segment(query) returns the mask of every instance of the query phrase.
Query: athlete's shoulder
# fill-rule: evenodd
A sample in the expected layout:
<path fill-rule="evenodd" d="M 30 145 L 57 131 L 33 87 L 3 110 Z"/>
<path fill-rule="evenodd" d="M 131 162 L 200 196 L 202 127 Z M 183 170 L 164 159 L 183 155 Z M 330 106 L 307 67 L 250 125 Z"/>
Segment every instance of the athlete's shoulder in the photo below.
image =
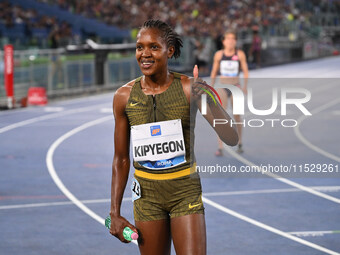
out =
<path fill-rule="evenodd" d="M 239 49 L 237 51 L 237 55 L 241 57 L 245 56 L 245 54 L 243 50 Z"/>
<path fill-rule="evenodd" d="M 122 97 L 131 95 L 130 94 L 131 90 L 135 83 L 138 78 L 133 80 L 132 80 L 118 88 L 115 93 L 115 98 L 116 96 L 118 97 Z"/>
<path fill-rule="evenodd" d="M 219 50 L 215 52 L 214 59 L 217 60 L 215 59 L 220 60 L 222 58 L 223 54 L 223 50 Z"/>
<path fill-rule="evenodd" d="M 120 106 L 125 106 L 128 101 L 133 85 L 134 87 L 135 81 L 139 78 L 132 80 L 118 88 L 114 94 L 113 101 L 113 105 Z"/>
<path fill-rule="evenodd" d="M 180 75 L 181 81 L 181 83 L 185 86 L 190 86 L 190 79 L 192 78 L 184 74 L 180 74 L 181 76 Z"/>
<path fill-rule="evenodd" d="M 180 77 L 183 90 L 184 93 L 188 101 L 189 103 L 190 101 L 191 84 L 191 83 L 193 79 L 194 78 L 183 74 L 182 73 Z"/>

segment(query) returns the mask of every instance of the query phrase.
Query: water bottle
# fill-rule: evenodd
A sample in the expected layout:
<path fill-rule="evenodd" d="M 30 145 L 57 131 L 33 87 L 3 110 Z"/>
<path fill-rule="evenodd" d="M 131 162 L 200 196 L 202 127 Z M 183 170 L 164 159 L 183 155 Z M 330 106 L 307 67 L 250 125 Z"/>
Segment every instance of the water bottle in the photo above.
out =
<path fill-rule="evenodd" d="M 128 227 L 125 227 L 123 231 L 123 235 L 126 240 L 128 241 L 137 240 L 138 238 L 138 233 L 134 232 L 133 230 Z M 105 226 L 109 229 L 110 229 L 111 223 L 111 218 L 109 215 L 105 220 Z"/>

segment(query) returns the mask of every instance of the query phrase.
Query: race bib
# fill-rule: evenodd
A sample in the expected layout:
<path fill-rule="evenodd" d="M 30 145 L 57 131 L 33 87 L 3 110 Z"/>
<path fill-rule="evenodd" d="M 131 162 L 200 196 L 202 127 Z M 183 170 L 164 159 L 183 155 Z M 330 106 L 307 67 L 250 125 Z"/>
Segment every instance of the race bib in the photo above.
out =
<path fill-rule="evenodd" d="M 222 60 L 220 63 L 220 71 L 221 75 L 226 76 L 238 76 L 239 68 L 239 61 L 227 60 Z"/>
<path fill-rule="evenodd" d="M 137 125 L 131 127 L 131 135 L 133 155 L 133 159 L 143 166 L 150 169 L 159 170 L 173 167 L 186 162 L 185 155 L 186 153 L 181 122 L 180 118 L 175 120 L 173 120 Z"/>
<path fill-rule="evenodd" d="M 139 182 L 134 178 L 131 185 L 132 197 L 132 202 L 140 198 L 141 198 L 141 188 Z"/>

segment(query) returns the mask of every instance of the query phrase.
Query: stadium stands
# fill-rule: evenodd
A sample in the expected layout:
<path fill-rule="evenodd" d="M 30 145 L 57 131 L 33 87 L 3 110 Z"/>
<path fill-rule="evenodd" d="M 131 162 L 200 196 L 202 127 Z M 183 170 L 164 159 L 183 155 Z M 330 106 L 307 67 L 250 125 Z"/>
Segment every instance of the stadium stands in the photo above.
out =
<path fill-rule="evenodd" d="M 98 19 L 110 25 L 129 29 L 138 28 L 147 18 L 157 18 L 165 21 L 175 27 L 184 35 L 210 35 L 217 30 L 217 33 L 222 33 L 226 28 L 243 29 L 248 28 L 255 24 L 262 26 L 266 29 L 282 23 L 296 21 L 302 27 L 310 26 L 316 23 L 313 14 L 331 13 L 340 15 L 340 1 L 298 0 L 293 1 L 289 0 L 282 1 L 268 0 L 259 1 L 251 0 L 244 1 L 232 0 L 227 1 L 223 0 L 201 0 L 197 1 L 189 0 L 166 0 L 162 1 L 140 0 L 119 1 L 85 0 L 80 1 L 70 0 L 38 0 L 47 3 L 57 5 L 64 10 L 81 15 L 85 17 Z M 335 16 L 332 20 L 324 20 L 321 25 L 335 25 L 339 24 L 339 16 Z"/>
<path fill-rule="evenodd" d="M 125 38 L 130 38 L 130 33 L 126 30 L 120 30 L 113 26 L 109 26 L 97 20 L 84 17 L 80 15 L 74 14 L 57 6 L 47 4 L 31 0 L 14 0 L 8 1 L 4 0 L 0 0 L 0 34 L 3 40 L 7 40 L 15 45 L 19 48 L 23 45 L 43 47 L 46 46 L 52 47 L 51 39 L 51 35 L 57 32 L 60 39 L 59 47 L 71 43 L 75 43 L 79 42 L 79 38 L 86 37 L 97 36 L 103 39 L 111 39 L 111 42 L 120 41 Z"/>
<path fill-rule="evenodd" d="M 297 31 L 297 33 L 319 35 L 319 31 L 314 26 L 338 26 L 340 22 L 340 1 L 298 0 L 287 0 L 283 1 L 267 0 L 261 1 L 249 0 L 243 1 L 231 0 L 227 1 L 219 0 L 201 0 L 197 1 L 191 0 L 166 0 L 162 1 L 140 0 L 119 1 L 115 0 L 84 0 L 80 1 L 70 0 L 0 0 L 0 35 L 10 41 L 17 40 L 22 44 L 52 47 L 51 36 L 57 29 L 60 39 L 60 44 L 77 43 L 83 38 L 96 37 L 103 42 L 113 43 L 131 39 L 131 32 L 137 29 L 146 19 L 153 18 L 161 19 L 174 26 L 179 34 L 186 36 L 204 37 L 211 36 L 216 39 L 228 28 L 239 30 L 241 35 L 248 33 L 253 25 L 259 26 L 262 36 L 287 36 L 292 29 Z"/>

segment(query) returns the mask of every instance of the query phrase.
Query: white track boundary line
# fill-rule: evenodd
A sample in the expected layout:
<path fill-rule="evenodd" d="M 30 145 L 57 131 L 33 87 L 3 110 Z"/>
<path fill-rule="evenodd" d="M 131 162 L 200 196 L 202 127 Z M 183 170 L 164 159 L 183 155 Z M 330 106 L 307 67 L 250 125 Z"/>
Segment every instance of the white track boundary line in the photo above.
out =
<path fill-rule="evenodd" d="M 0 116 L 12 115 L 15 113 L 22 113 L 28 111 L 39 109 L 43 109 L 45 107 L 61 107 L 69 105 L 82 103 L 86 101 L 94 101 L 100 99 L 100 97 L 104 97 L 103 98 L 111 96 L 110 100 L 111 99 L 113 99 L 113 94 L 115 91 L 111 92 L 106 92 L 102 94 L 94 95 L 87 95 L 82 97 L 72 98 L 60 100 L 53 101 L 45 106 L 30 106 L 23 108 L 17 108 L 9 110 L 4 111 L 0 111 Z"/>
<path fill-rule="evenodd" d="M 69 201 L 63 201 L 61 202 L 56 202 L 36 203 L 24 204 L 6 205 L 0 206 L 0 210 L 17 209 L 27 208 L 42 207 L 56 206 L 69 205 L 73 205 L 73 202 Z M 85 204 L 104 203 L 110 202 L 110 199 L 95 199 L 93 200 L 80 200 L 81 202 Z M 132 201 L 132 198 L 130 197 L 126 197 L 121 201 Z"/>
<path fill-rule="evenodd" d="M 70 137 L 90 127 L 94 126 L 112 119 L 112 116 L 106 116 L 86 123 L 78 127 L 71 130 L 60 137 L 49 147 L 46 157 L 46 162 L 49 173 L 57 186 L 68 199 L 69 199 L 79 208 L 85 213 L 94 219 L 101 224 L 105 226 L 105 219 L 101 217 L 87 207 L 70 192 L 65 186 L 58 176 L 54 167 L 53 160 L 53 156 L 55 151 L 60 144 Z M 131 241 L 135 244 L 138 245 L 137 241 Z"/>
<path fill-rule="evenodd" d="M 86 107 L 82 107 L 74 109 L 56 113 L 50 114 L 46 114 L 42 116 L 36 117 L 22 121 L 11 124 L 2 128 L 0 128 L 0 134 L 14 129 L 17 128 L 41 121 L 60 117 L 76 113 L 79 113 L 93 110 L 108 105 L 108 103 L 104 103 L 106 104 L 100 104 L 92 106 Z"/>
<path fill-rule="evenodd" d="M 267 194 L 287 193 L 296 192 L 303 192 L 302 190 L 294 188 L 288 189 L 277 189 L 255 190 L 245 190 L 237 191 L 215 192 L 211 192 L 203 193 L 203 196 L 207 197 L 230 196 L 246 195 Z M 73 205 L 72 201 L 62 201 L 60 202 L 54 202 L 36 203 L 18 204 L 8 205 L 4 205 L 0 206 L 0 210 L 15 209 L 27 208 L 38 207 L 59 206 L 66 205 Z M 327 192 L 340 192 L 340 186 L 315 186 L 310 188 L 317 190 Z M 83 200 L 79 200 L 83 203 L 86 204 L 101 203 L 105 203 L 110 202 L 110 198 L 106 199 L 101 199 Z M 124 197 L 121 201 L 131 201 L 132 197 Z"/>
<path fill-rule="evenodd" d="M 326 234 L 340 234 L 340 230 L 330 230 L 326 231 L 304 231 L 292 232 L 288 232 L 286 233 L 290 234 L 303 237 L 307 237 L 324 236 Z"/>
<path fill-rule="evenodd" d="M 262 173 L 267 175 L 277 180 L 287 184 L 291 186 L 295 187 L 304 191 L 323 198 L 327 199 L 336 203 L 340 204 L 340 199 L 336 198 L 320 192 L 308 187 L 302 185 L 282 177 L 274 174 L 261 171 Z M 226 151 L 232 156 L 237 159 L 241 162 L 250 166 L 255 166 L 257 165 L 248 160 L 231 149 L 230 147 L 223 144 Z M 329 107 L 334 104 L 338 103 L 338 100 L 340 103 L 340 99 L 339 98 L 319 107 L 312 111 L 315 115 L 315 111 L 321 111 Z M 314 94 L 317 91 L 321 91 L 325 89 L 324 87 L 323 87 L 316 90 L 314 90 Z M 334 86 L 330 85 L 326 88 Z M 301 118 L 306 117 L 305 115 Z M 294 127 L 294 131 L 296 130 Z"/>
<path fill-rule="evenodd" d="M 339 255 L 340 253 L 330 250 L 326 248 L 310 242 L 297 237 L 265 224 L 255 220 L 236 212 L 221 205 L 211 200 L 204 197 L 202 197 L 204 203 L 208 204 L 223 212 L 235 217 L 261 228 L 276 234 L 294 241 L 309 247 L 323 252 L 329 254 L 335 255 Z"/>
<path fill-rule="evenodd" d="M 292 188 L 288 189 L 275 189 L 255 190 L 247 190 L 235 191 L 219 192 L 215 192 L 204 193 L 202 194 L 206 197 L 215 196 L 225 196 L 242 195 L 263 194 L 285 193 L 292 192 L 303 192 L 302 190 L 295 188 Z M 321 191 L 328 192 L 336 192 L 340 191 L 340 186 L 312 186 L 314 187 L 310 187 L 310 188 Z"/>
<path fill-rule="evenodd" d="M 317 196 L 331 201 L 340 204 L 340 199 L 331 196 L 318 191 L 306 186 L 297 183 L 287 179 L 275 174 L 264 171 L 263 172 L 261 167 L 248 160 L 234 151 L 230 148 L 228 146 L 224 145 L 225 150 L 232 156 L 237 159 L 241 162 L 245 164 L 250 166 L 254 166 L 259 167 L 257 168 L 261 170 L 261 173 L 269 176 L 277 180 L 286 184 L 302 190 L 309 193 Z"/>
<path fill-rule="evenodd" d="M 303 136 L 300 130 L 300 126 L 302 122 L 306 119 L 312 116 L 302 116 L 296 121 L 298 121 L 298 125 L 294 128 L 294 132 L 297 138 L 309 148 L 322 155 L 326 157 L 335 161 L 340 162 L 340 157 L 339 157 L 324 150 L 315 145 L 314 145 Z M 340 103 L 340 98 L 336 98 L 338 99 L 329 102 L 317 108 L 313 111 L 313 116 L 318 113 L 319 113 L 324 110 L 339 103 Z"/>

